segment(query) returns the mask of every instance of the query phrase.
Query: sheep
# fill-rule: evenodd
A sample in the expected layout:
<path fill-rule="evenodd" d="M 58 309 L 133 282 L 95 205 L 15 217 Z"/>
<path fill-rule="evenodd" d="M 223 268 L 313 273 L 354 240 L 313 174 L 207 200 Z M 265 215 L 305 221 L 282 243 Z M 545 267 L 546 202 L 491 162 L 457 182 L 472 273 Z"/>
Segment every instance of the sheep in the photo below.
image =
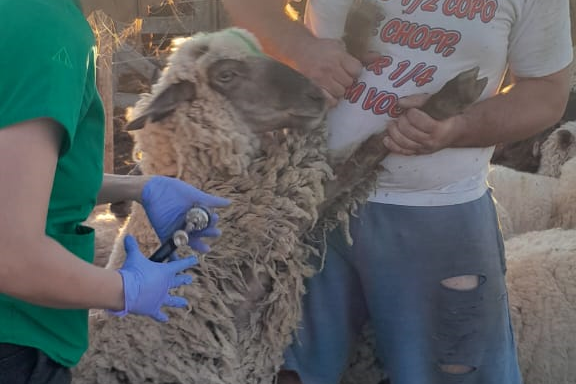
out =
<path fill-rule="evenodd" d="M 84 225 L 94 228 L 95 232 L 95 253 L 94 264 L 103 267 L 107 264 L 114 242 L 119 232 L 122 223 L 110 210 L 107 206 L 102 205 L 95 208 L 95 209 L 84 223 Z"/>
<path fill-rule="evenodd" d="M 575 221 L 572 217 L 573 210 L 568 202 L 572 200 L 570 186 L 575 184 L 570 180 L 574 167 L 567 165 L 576 154 L 576 122 L 566 122 L 549 134 L 545 141 L 541 145 L 533 147 L 541 154 L 537 174 L 516 171 L 506 166 L 498 165 L 493 166 L 487 180 L 494 189 L 494 195 L 504 238 L 530 231 L 547 229 L 557 226 L 572 228 Z M 567 175 L 561 178 L 562 168 Z M 562 184 L 558 181 L 563 178 Z"/>
<path fill-rule="evenodd" d="M 541 158 L 540 164 L 537 173 L 554 177 L 559 177 L 561 172 L 561 166 L 576 155 L 576 121 L 570 121 L 563 124 L 552 132 L 548 138 L 543 142 L 540 148 Z"/>
<path fill-rule="evenodd" d="M 575 191 L 576 183 L 576 157 L 566 162 L 562 167 L 559 183 L 556 189 L 554 199 L 554 203 L 552 211 L 553 221 L 552 226 L 567 229 L 571 229 L 576 228 L 576 195 Z"/>
<path fill-rule="evenodd" d="M 519 363 L 525 384 L 573 384 L 576 377 L 576 351 L 574 347 L 576 343 L 576 297 L 576 229 L 564 229 L 556 228 L 543 231 L 529 232 L 509 240 L 505 242 L 507 270 L 507 284 L 511 318 L 517 344 Z M 368 327 L 359 341 L 356 353 L 340 384 L 380 384 L 387 376 L 374 357 L 372 336 Z"/>
<path fill-rule="evenodd" d="M 559 177 L 559 170 L 562 164 L 576 154 L 576 122 L 568 120 L 563 120 L 565 121 L 545 130 L 538 134 L 524 140 L 516 142 L 504 144 L 500 144 L 496 146 L 491 161 L 492 164 L 501 165 L 523 172 L 534 173 L 555 177 Z M 573 94 L 575 99 L 569 102 L 569 108 L 572 102 L 576 109 L 576 94 Z"/>
<path fill-rule="evenodd" d="M 576 47 L 574 47 L 574 59 L 570 66 L 570 90 L 569 99 L 564 114 L 558 123 L 551 127 L 535 135 L 524 140 L 510 143 L 502 143 L 497 145 L 491 160 L 492 164 L 503 165 L 523 172 L 538 173 L 558 177 L 558 167 L 562 164 L 558 161 L 564 156 L 569 156 L 564 161 L 573 156 L 576 151 L 576 140 L 574 140 L 574 122 L 576 119 Z M 545 143 L 553 132 L 563 135 L 562 137 L 550 138 L 551 142 Z M 547 156 L 552 163 L 541 166 L 541 162 L 545 164 Z M 554 159 L 554 151 L 558 151 L 558 159 Z M 573 134 L 571 135 L 563 131 L 565 127 Z"/>
<path fill-rule="evenodd" d="M 547 176 L 517 171 L 507 167 L 494 165 L 488 175 L 488 181 L 493 190 L 494 197 L 503 235 L 506 239 L 512 236 L 530 231 L 547 229 L 552 227 L 555 192 L 559 183 L 559 179 Z"/>
<path fill-rule="evenodd" d="M 342 212 L 364 198 L 361 193 L 334 188 L 332 167 L 327 160 L 324 119 L 326 108 L 321 92 L 298 73 L 261 55 L 259 43 L 246 31 L 233 28 L 211 34 L 200 34 L 186 40 L 173 54 L 158 84 L 138 102 L 128 128 L 143 129 L 135 133 L 137 151 L 141 152 L 140 169 L 145 174 L 163 174 L 178 177 L 206 191 L 228 197 L 233 205 L 221 211 L 221 222 L 227 224 L 224 234 L 193 271 L 197 283 L 180 291 L 191 301 L 188 313 L 168 310 L 173 319 L 169 324 L 159 325 L 147 319 L 129 317 L 124 319 L 109 318 L 96 312 L 91 320 L 91 347 L 75 371 L 75 383 L 116 382 L 258 383 L 271 381 L 282 362 L 282 353 L 291 341 L 300 316 L 300 298 L 303 293 L 303 279 L 315 273 L 316 235 L 333 226 L 331 214 L 339 221 Z M 485 80 L 476 81 L 477 68 L 456 77 L 423 108 L 431 113 L 457 113 L 472 101 Z M 151 253 L 158 244 L 141 208 L 136 204 L 123 232 L 135 234 L 145 253 Z M 115 245 L 108 268 L 118 268 L 124 257 L 119 240 Z M 376 165 L 366 162 L 363 175 L 374 173 Z M 240 74 L 240 79 L 228 86 L 235 74 Z M 155 355 L 150 347 L 163 350 Z"/>
<path fill-rule="evenodd" d="M 522 172 L 537 173 L 540 167 L 542 154 L 540 149 L 543 143 L 548 139 L 551 134 L 557 127 L 551 127 L 539 133 L 524 140 L 508 143 L 500 143 L 496 145 L 491 160 L 491 164 L 503 166 Z"/>
<path fill-rule="evenodd" d="M 565 230 L 556 228 L 541 232 L 532 232 L 510 239 L 506 244 L 508 272 L 507 277 L 511 315 L 518 347 L 519 360 L 525 384 L 573 384 L 576 377 L 576 348 L 576 324 L 574 320 L 576 316 L 576 235 L 575 229 Z"/>
<path fill-rule="evenodd" d="M 493 188 L 493 192 L 496 202 L 499 217 L 501 221 L 502 231 L 505 238 L 531 231 L 548 229 L 558 227 L 567 229 L 576 228 L 576 198 L 573 191 L 576 184 L 576 156 L 563 164 L 559 173 L 559 178 L 549 176 L 519 172 L 503 166 L 494 166 L 488 176 L 488 181 Z"/>
<path fill-rule="evenodd" d="M 194 269 L 195 283 L 179 290 L 191 302 L 187 312 L 167 310 L 172 320 L 166 325 L 144 318 L 130 316 L 120 319 L 96 312 L 91 319 L 91 346 L 74 373 L 74 383 L 131 383 L 154 382 L 189 383 L 269 383 L 282 362 L 282 350 L 289 344 L 300 315 L 300 297 L 303 292 L 303 279 L 312 274 L 313 248 L 300 240 L 301 234 L 313 227 L 318 217 L 315 207 L 323 200 L 323 184 L 332 174 L 325 157 L 325 131 L 323 121 L 327 106 L 320 90 L 300 74 L 262 55 L 258 41 L 246 31 L 235 28 L 209 34 L 198 34 L 182 43 L 172 55 L 159 83 L 137 103 L 130 127 L 144 128 L 133 133 L 142 155 L 139 165 L 144 174 L 160 174 L 176 176 L 206 191 L 229 198 L 233 204 L 220 212 L 221 223 L 229 223 L 222 236 Z M 135 204 L 123 232 L 135 234 L 145 254 L 151 254 L 158 244 L 141 208 Z M 125 256 L 117 241 L 107 268 L 118 268 Z M 285 127 L 298 129 L 280 130 Z"/>

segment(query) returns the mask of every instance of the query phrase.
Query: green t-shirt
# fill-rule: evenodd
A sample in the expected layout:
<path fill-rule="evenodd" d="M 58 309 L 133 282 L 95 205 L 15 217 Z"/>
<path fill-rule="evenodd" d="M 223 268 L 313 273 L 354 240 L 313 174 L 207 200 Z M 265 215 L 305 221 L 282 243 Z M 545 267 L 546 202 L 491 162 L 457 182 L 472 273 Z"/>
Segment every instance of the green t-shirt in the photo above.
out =
<path fill-rule="evenodd" d="M 92 263 L 94 253 L 94 234 L 92 229 L 80 225 L 92 211 L 102 182 L 103 169 L 104 117 L 103 106 L 95 86 L 95 53 L 93 33 L 75 0 L 0 0 L 0 100 L 0 128 L 39 117 L 49 117 L 60 123 L 65 131 L 57 166 L 47 216 L 46 233 L 80 258 Z M 7 342 L 39 348 L 56 361 L 66 366 L 74 366 L 88 346 L 88 312 L 84 310 L 61 310 L 37 306 L 0 294 L 0 342 Z"/>

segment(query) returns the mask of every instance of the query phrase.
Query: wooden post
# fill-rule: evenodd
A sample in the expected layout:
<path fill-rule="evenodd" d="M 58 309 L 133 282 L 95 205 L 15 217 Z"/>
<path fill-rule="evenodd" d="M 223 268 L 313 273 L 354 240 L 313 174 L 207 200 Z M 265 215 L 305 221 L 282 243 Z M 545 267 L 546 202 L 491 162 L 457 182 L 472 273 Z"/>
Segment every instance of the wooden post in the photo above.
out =
<path fill-rule="evenodd" d="M 114 126 L 113 122 L 114 116 L 114 104 L 113 97 L 114 93 L 112 63 L 112 55 L 103 55 L 101 54 L 98 59 L 97 83 L 99 92 L 103 102 L 105 113 L 105 141 L 104 164 L 104 172 L 109 173 L 114 173 Z"/>
<path fill-rule="evenodd" d="M 114 24 L 112 20 L 102 12 L 96 12 L 92 15 L 93 19 L 92 22 L 93 28 L 97 29 L 98 48 L 97 69 L 97 88 L 102 99 L 105 113 L 104 173 L 114 173 L 114 83 L 112 59 L 115 50 L 114 31 Z"/>

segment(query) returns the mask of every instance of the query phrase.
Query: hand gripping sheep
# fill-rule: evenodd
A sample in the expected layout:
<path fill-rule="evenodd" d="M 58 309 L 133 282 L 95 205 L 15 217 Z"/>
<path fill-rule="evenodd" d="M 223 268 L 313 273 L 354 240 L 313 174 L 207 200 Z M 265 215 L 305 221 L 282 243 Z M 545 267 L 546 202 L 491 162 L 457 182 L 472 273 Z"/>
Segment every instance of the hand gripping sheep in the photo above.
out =
<path fill-rule="evenodd" d="M 330 225 L 332 217 L 342 218 L 355 203 L 362 202 L 370 188 L 361 189 L 376 172 L 380 160 L 386 153 L 356 153 L 339 165 L 329 165 L 324 119 L 327 108 L 321 91 L 299 73 L 261 54 L 259 43 L 250 33 L 239 29 L 229 29 L 218 32 L 196 35 L 182 43 L 173 53 L 158 83 L 137 104 L 129 128 L 135 129 L 136 150 L 141 153 L 140 167 L 143 173 L 176 176 L 207 192 L 229 198 L 233 204 L 219 211 L 222 234 L 211 246 L 211 250 L 191 272 L 196 282 L 180 289 L 190 302 L 188 311 L 167 309 L 170 319 L 166 325 L 132 315 L 121 319 L 94 312 L 91 321 L 91 346 L 74 373 L 74 383 L 270 384 L 283 361 L 282 352 L 292 341 L 292 335 L 301 316 L 300 299 L 304 291 L 303 280 L 314 273 L 318 252 L 314 237 Z M 475 99 L 459 95 L 477 95 L 475 70 L 455 78 L 455 92 L 447 86 L 428 102 L 446 115 L 459 112 Z M 124 230 L 136 236 L 144 252 L 152 253 L 159 244 L 141 208 L 135 203 Z M 121 266 L 124 254 L 120 238 L 115 245 L 108 268 Z M 349 186 L 345 172 L 350 161 L 363 165 L 354 171 L 362 175 Z M 380 151 L 380 138 L 374 137 L 361 145 Z M 466 100 L 454 105 L 441 100 Z M 348 31 L 349 42 L 355 41 L 353 31 Z"/>

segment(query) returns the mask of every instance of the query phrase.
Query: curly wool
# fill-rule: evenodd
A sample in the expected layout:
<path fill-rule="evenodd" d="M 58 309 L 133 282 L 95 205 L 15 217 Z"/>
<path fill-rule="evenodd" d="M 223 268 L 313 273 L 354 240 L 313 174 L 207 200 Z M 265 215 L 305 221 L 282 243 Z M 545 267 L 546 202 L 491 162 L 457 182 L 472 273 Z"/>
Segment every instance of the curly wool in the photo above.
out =
<path fill-rule="evenodd" d="M 507 167 L 497 165 L 492 167 L 488 176 L 488 181 L 493 190 L 494 197 L 503 235 L 505 239 L 526 232 L 551 228 L 553 220 L 553 211 L 555 192 L 559 183 L 559 179 L 543 175 L 517 171 Z"/>
<path fill-rule="evenodd" d="M 541 157 L 540 165 L 538 170 L 538 174 L 554 177 L 560 177 L 562 165 L 575 156 L 576 156 L 576 121 L 570 121 L 564 123 L 559 127 L 553 131 L 540 147 Z"/>
<path fill-rule="evenodd" d="M 502 233 L 506 239 L 527 232 L 560 227 L 565 229 L 576 228 L 576 198 L 574 192 L 576 185 L 576 158 L 572 158 L 561 165 L 558 173 L 559 177 L 553 177 L 536 174 L 521 172 L 502 166 L 494 166 L 488 177 L 489 183 L 494 189 L 493 193 L 496 200 L 496 206 L 501 224 Z"/>
<path fill-rule="evenodd" d="M 211 245 L 211 253 L 201 256 L 199 265 L 189 272 L 196 278 L 192 285 L 180 288 L 178 293 L 186 297 L 190 304 L 188 311 L 167 309 L 170 322 L 162 325 L 146 318 L 131 316 L 119 319 L 100 312 L 91 317 L 91 346 L 74 373 L 74 383 L 168 383 L 206 384 L 271 383 L 275 373 L 283 362 L 282 353 L 292 340 L 292 334 L 301 316 L 300 299 L 304 291 L 303 280 L 314 273 L 313 260 L 316 250 L 304 241 L 304 233 L 312 230 L 318 219 L 316 208 L 323 199 L 323 184 L 332 174 L 326 160 L 326 131 L 323 125 L 311 132 L 281 131 L 256 137 L 236 118 L 236 114 L 223 97 L 211 91 L 203 82 L 203 70 L 213 57 L 242 57 L 251 53 L 243 42 L 223 32 L 196 37 L 176 51 L 159 84 L 154 87 L 152 93 L 160 92 L 175 80 L 194 76 L 198 95 L 194 102 L 179 107 L 172 115 L 137 132 L 135 137 L 141 156 L 140 166 L 144 174 L 160 174 L 176 176 L 207 192 L 229 198 L 233 204 L 218 211 L 223 235 Z M 159 243 L 139 205 L 134 205 L 131 216 L 122 232 L 136 235 L 144 254 L 151 254 Z M 121 243 L 117 241 L 108 268 L 117 268 L 125 259 Z M 189 59 L 186 52 L 207 45 L 209 53 L 196 62 Z M 151 96 L 145 96 L 136 106 L 136 115 L 150 102 Z"/>

